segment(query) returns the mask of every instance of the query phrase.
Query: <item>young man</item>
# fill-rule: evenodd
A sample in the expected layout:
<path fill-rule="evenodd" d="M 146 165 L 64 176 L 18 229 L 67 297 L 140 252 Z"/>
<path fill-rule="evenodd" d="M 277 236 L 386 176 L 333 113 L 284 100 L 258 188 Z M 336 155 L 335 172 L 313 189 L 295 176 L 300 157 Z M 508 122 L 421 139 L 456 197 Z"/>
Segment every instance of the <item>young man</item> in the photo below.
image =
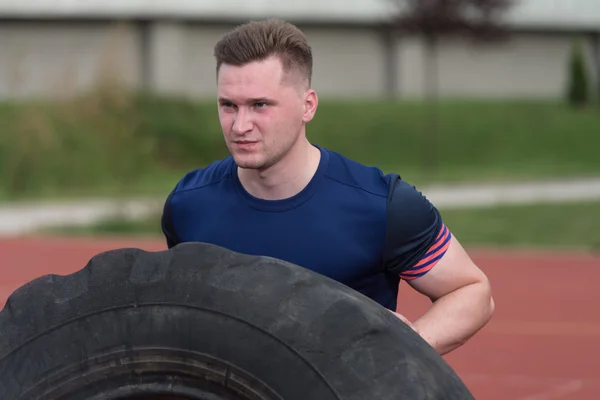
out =
<path fill-rule="evenodd" d="M 395 314 L 411 326 L 441 354 L 446 354 L 463 344 L 491 319 L 494 305 L 488 280 L 472 261 L 443 222 L 438 211 L 420 192 L 394 174 L 384 175 L 379 169 L 362 165 L 337 153 L 310 143 L 306 135 L 306 125 L 314 117 L 318 103 L 317 93 L 311 89 L 312 53 L 305 36 L 294 25 L 275 19 L 245 23 L 223 37 L 215 46 L 218 92 L 218 113 L 225 141 L 232 156 L 186 174 L 169 195 L 165 203 L 162 226 L 169 247 L 188 241 L 212 243 L 241 253 L 271 256 L 294 263 L 336 280 L 362 293 L 395 312 L 399 284 L 402 280 L 432 300 L 432 308 L 412 324 L 399 313 Z"/>

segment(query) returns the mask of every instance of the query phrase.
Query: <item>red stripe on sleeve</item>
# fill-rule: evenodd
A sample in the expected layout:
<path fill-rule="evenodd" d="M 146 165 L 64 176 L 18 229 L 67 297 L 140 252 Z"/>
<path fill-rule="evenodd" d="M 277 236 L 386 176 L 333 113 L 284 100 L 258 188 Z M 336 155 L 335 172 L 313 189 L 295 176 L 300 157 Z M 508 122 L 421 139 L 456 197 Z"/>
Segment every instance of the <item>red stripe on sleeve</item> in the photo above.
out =
<path fill-rule="evenodd" d="M 436 265 L 446 252 L 450 244 L 451 234 L 449 229 L 443 224 L 435 241 L 428 251 L 415 266 L 400 275 L 402 279 L 407 280 L 415 279 L 425 274 L 429 271 Z"/>

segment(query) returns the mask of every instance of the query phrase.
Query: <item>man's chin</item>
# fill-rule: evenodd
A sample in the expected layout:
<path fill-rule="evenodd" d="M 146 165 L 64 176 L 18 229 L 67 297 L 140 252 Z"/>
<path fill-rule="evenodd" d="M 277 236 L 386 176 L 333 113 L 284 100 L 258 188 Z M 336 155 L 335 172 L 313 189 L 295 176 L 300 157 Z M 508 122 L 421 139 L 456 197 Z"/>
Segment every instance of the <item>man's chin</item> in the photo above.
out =
<path fill-rule="evenodd" d="M 254 156 L 244 155 L 240 155 L 234 154 L 233 157 L 236 164 L 239 168 L 246 169 L 260 169 L 264 167 L 264 160 Z"/>

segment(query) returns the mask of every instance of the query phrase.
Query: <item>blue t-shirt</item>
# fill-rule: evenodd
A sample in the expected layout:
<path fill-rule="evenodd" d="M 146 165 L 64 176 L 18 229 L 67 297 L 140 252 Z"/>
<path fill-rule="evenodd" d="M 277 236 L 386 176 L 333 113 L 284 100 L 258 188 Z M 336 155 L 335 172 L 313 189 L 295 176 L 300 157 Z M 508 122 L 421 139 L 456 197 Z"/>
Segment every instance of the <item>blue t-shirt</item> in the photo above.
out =
<path fill-rule="evenodd" d="M 218 245 L 240 253 L 273 257 L 293 263 L 338 281 L 360 292 L 387 308 L 395 311 L 400 279 L 412 280 L 428 272 L 443 255 L 449 245 L 450 233 L 443 223 L 438 210 L 418 191 L 395 174 L 384 175 L 380 169 L 363 165 L 335 152 L 316 146 L 321 152 L 321 159 L 315 175 L 306 187 L 295 196 L 281 200 L 263 200 L 250 195 L 241 185 L 233 158 L 229 157 L 188 173 L 178 183 L 166 200 L 162 218 L 162 227 L 169 248 L 183 242 L 203 242 Z"/>

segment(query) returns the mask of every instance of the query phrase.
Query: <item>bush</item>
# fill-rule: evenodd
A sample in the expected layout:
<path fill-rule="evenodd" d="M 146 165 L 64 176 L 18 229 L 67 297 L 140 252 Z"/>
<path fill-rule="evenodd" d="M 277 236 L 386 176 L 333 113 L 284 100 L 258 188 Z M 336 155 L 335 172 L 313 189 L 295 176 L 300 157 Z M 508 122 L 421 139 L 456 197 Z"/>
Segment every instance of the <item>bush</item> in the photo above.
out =
<path fill-rule="evenodd" d="M 585 55 L 584 48 L 582 40 L 575 40 L 572 44 L 570 55 L 569 70 L 569 78 L 568 101 L 571 106 L 576 107 L 580 107 L 588 105 L 590 101 L 589 80 Z"/>
<path fill-rule="evenodd" d="M 10 197 L 55 196 L 92 192 L 102 192 L 105 188 L 116 194 L 130 195 L 139 189 L 141 177 L 150 181 L 153 176 L 172 170 L 177 171 L 206 164 L 215 158 L 226 155 L 226 149 L 218 132 L 218 120 L 215 115 L 207 115 L 211 109 L 176 99 L 165 99 L 139 94 L 133 94 L 116 87 L 104 86 L 85 95 L 65 102 L 5 104 L 0 107 L 0 121 L 3 125 L 3 133 L 0 137 L 0 194 Z"/>
<path fill-rule="evenodd" d="M 157 143 L 148 137 L 140 137 L 141 116 L 134 101 L 121 91 L 110 88 L 104 88 L 98 92 L 66 102 L 47 104 L 6 105 L 3 111 L 4 130 L 0 144 L 0 171 L 5 192 L 14 196 L 73 189 L 97 185 L 114 185 L 118 182 L 125 191 L 142 171 L 152 167 L 151 155 L 156 149 Z"/>

